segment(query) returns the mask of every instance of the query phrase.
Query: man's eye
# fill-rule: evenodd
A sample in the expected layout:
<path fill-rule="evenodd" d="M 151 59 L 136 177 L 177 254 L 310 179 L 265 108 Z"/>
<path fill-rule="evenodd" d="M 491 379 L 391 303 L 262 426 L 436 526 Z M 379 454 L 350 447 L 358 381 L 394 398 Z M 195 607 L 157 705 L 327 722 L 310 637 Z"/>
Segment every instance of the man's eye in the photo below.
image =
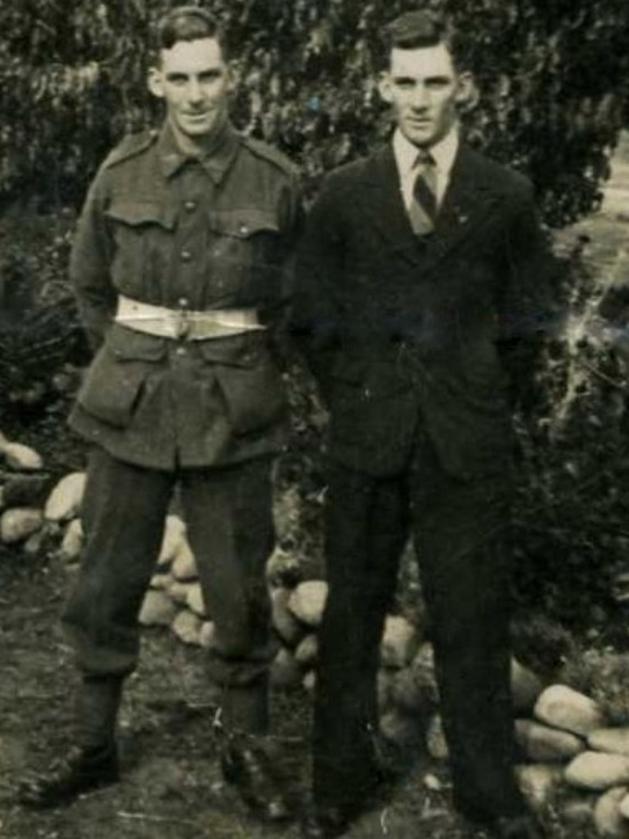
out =
<path fill-rule="evenodd" d="M 200 75 L 200 81 L 203 83 L 207 83 L 215 81 L 220 78 L 221 78 L 222 74 L 220 70 L 212 70 L 214 71 L 209 71 Z"/>
<path fill-rule="evenodd" d="M 396 79 L 395 82 L 396 87 L 401 90 L 412 90 L 415 85 L 414 81 L 411 79 Z"/>
<path fill-rule="evenodd" d="M 184 85 L 187 81 L 187 77 L 180 75 L 173 75 L 167 77 L 167 81 L 171 84 L 175 85 L 180 86 Z"/>

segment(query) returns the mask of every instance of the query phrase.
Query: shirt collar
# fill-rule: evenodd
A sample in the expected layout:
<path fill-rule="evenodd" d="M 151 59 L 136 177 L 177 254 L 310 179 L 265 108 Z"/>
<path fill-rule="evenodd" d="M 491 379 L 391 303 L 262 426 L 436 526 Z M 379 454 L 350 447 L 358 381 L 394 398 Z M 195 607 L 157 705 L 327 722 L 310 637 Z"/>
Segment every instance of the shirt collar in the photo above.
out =
<path fill-rule="evenodd" d="M 174 134 L 167 120 L 161 130 L 158 142 L 158 149 L 162 170 L 165 177 L 169 178 L 173 175 L 188 161 L 198 161 L 215 182 L 219 183 L 232 163 L 239 147 L 239 136 L 229 122 L 219 137 L 212 151 L 203 156 L 195 156 L 181 150 Z"/>
<path fill-rule="evenodd" d="M 439 173 L 445 177 L 449 176 L 454 163 L 459 143 L 459 134 L 458 129 L 455 125 L 442 139 L 430 147 L 429 151 L 434 159 Z M 402 177 L 410 175 L 415 167 L 418 155 L 418 148 L 409 141 L 397 127 L 393 139 L 393 148 L 399 172 Z"/>

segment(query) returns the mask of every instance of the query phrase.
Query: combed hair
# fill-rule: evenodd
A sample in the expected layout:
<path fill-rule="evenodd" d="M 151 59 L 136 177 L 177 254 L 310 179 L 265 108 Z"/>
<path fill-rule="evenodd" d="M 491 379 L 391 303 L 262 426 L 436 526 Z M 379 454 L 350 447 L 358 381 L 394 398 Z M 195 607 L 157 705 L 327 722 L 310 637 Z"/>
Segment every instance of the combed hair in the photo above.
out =
<path fill-rule="evenodd" d="M 378 70 L 385 70 L 389 65 L 392 49 L 412 49 L 436 46 L 443 43 L 450 52 L 457 69 L 462 69 L 467 60 L 463 50 L 460 35 L 454 28 L 450 20 L 444 16 L 432 10 L 419 10 L 406 13 L 396 18 L 384 28 L 383 33 L 375 52 L 375 59 Z"/>
<path fill-rule="evenodd" d="M 224 33 L 219 22 L 209 11 L 196 6 L 186 5 L 173 8 L 158 21 L 156 32 L 156 50 L 172 48 L 178 41 L 191 41 L 204 38 L 217 38 L 224 58 L 226 58 L 226 46 Z"/>

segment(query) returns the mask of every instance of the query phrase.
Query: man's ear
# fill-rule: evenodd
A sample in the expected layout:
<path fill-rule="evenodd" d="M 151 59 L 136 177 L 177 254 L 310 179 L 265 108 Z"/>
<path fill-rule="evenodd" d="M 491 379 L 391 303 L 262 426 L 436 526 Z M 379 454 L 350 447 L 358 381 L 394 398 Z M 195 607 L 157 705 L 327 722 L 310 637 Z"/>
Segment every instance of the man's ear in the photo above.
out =
<path fill-rule="evenodd" d="M 458 74 L 457 89 L 455 99 L 458 109 L 462 112 L 466 112 L 471 110 L 477 105 L 479 98 L 479 92 L 472 73 L 467 71 Z"/>
<path fill-rule="evenodd" d="M 147 85 L 150 92 L 155 96 L 159 98 L 164 98 L 163 75 L 161 71 L 156 67 L 150 67 L 147 78 Z"/>
<path fill-rule="evenodd" d="M 393 100 L 392 91 L 392 82 L 390 74 L 388 72 L 384 71 L 378 75 L 378 89 L 381 97 L 386 104 L 391 104 Z"/>
<path fill-rule="evenodd" d="M 227 64 L 227 71 L 228 89 L 230 93 L 234 92 L 238 87 L 241 81 L 242 75 L 242 68 L 239 62 L 235 60 L 230 60 Z"/>

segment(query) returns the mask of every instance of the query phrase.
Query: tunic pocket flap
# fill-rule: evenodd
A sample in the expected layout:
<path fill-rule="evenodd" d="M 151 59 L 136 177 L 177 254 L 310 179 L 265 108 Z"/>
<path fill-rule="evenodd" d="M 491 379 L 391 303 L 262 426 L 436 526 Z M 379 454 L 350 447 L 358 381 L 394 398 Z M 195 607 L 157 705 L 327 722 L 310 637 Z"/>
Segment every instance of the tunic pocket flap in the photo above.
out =
<path fill-rule="evenodd" d="M 157 224 L 169 230 L 174 228 L 176 219 L 176 211 L 174 207 L 169 207 L 156 201 L 117 198 L 113 200 L 111 206 L 107 209 L 106 214 L 109 218 L 133 226 L 138 226 L 146 224 Z"/>
<path fill-rule="evenodd" d="M 210 228 L 221 234 L 243 239 L 248 238 L 258 233 L 265 232 L 278 233 L 280 229 L 275 213 L 255 208 L 250 209 L 215 211 L 210 211 Z"/>
<path fill-rule="evenodd" d="M 106 343 L 107 350 L 117 361 L 137 361 L 156 362 L 165 357 L 167 339 L 140 332 L 118 324 L 114 323 L 107 334 Z"/>
<path fill-rule="evenodd" d="M 266 354 L 265 348 L 256 340 L 257 336 L 241 335 L 222 339 L 214 339 L 200 342 L 200 352 L 205 361 L 212 363 L 230 366 L 248 368 L 253 367 L 260 362 Z"/>

